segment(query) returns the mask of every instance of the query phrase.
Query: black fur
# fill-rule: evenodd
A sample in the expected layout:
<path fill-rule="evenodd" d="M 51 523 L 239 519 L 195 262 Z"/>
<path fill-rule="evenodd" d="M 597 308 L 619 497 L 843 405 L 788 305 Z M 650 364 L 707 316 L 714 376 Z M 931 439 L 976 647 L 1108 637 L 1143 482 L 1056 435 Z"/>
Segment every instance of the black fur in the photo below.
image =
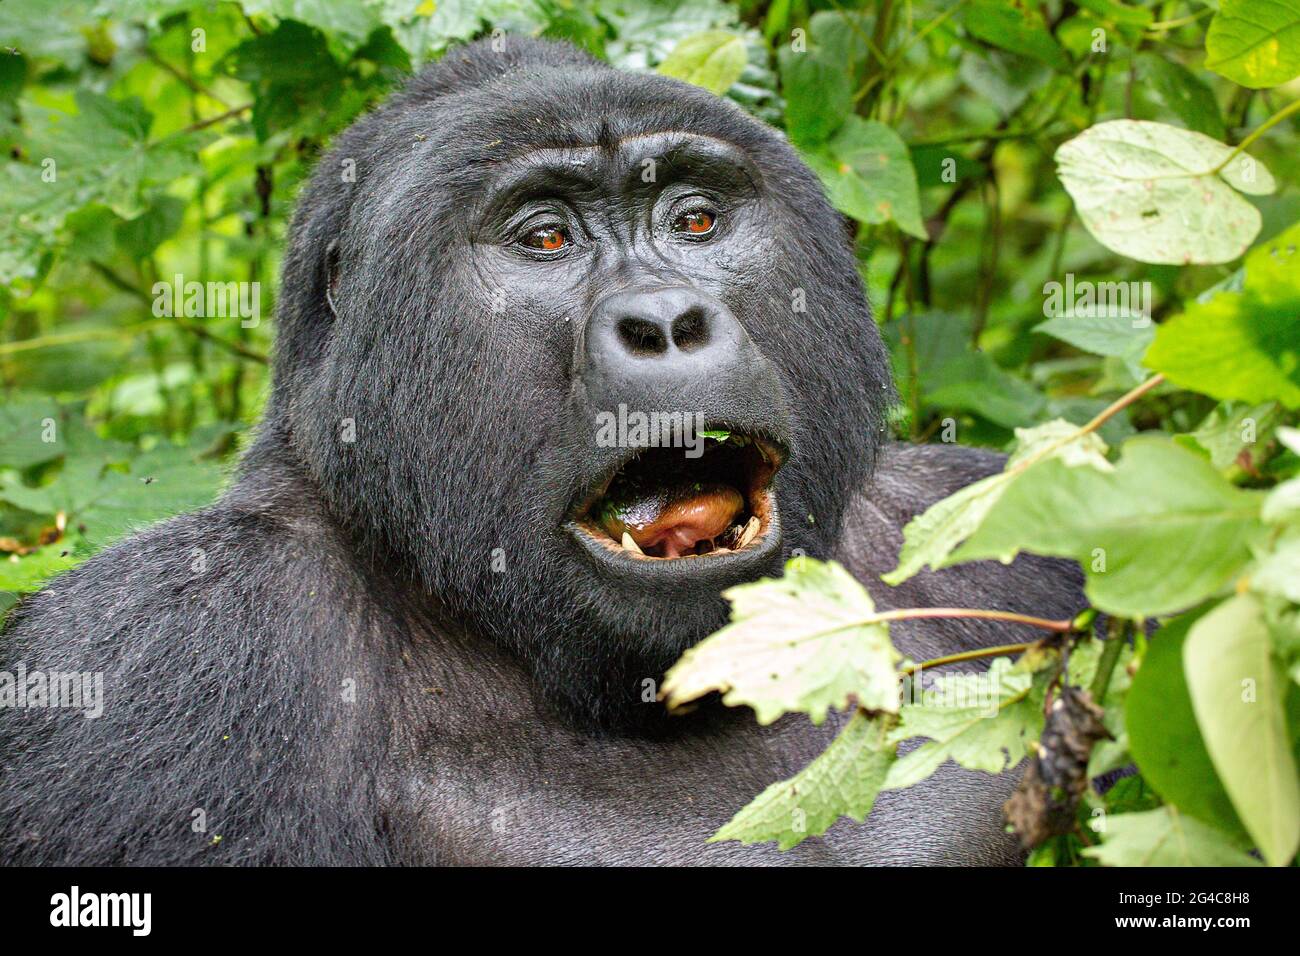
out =
<path fill-rule="evenodd" d="M 454 51 L 341 136 L 301 200 L 284 266 L 273 394 L 258 438 L 232 487 L 214 507 L 161 524 L 109 549 L 24 603 L 3 639 L 0 667 L 105 672 L 106 712 L 96 721 L 62 711 L 0 710 L 0 861 L 24 863 L 821 862 L 1010 862 L 1018 855 L 997 820 L 1010 780 L 948 768 L 918 788 L 884 795 L 866 827 L 843 823 L 790 853 L 703 841 L 753 794 L 812 759 L 836 728 L 793 717 L 759 729 L 746 714 L 708 705 L 686 718 L 667 718 L 642 692 L 685 649 L 726 620 L 720 587 L 777 570 L 791 549 L 842 560 L 886 607 L 955 604 L 1068 615 L 1079 607 L 1078 579 L 1060 563 L 976 564 L 885 588 L 877 576 L 893 566 L 905 521 L 935 500 L 1001 466 L 996 456 L 954 448 L 906 448 L 882 444 L 884 412 L 892 398 L 887 359 L 837 218 L 812 175 L 778 134 L 710 94 L 664 78 L 619 73 L 565 46 L 509 39 L 501 52 L 482 42 Z M 699 401 L 711 421 L 755 422 L 792 451 L 776 482 L 783 546 L 763 567 L 705 575 L 697 582 L 615 581 L 579 552 L 562 523 L 575 502 L 612 460 L 590 440 L 591 396 L 583 389 L 582 328 L 595 302 L 613 290 L 684 283 L 713 296 L 739 318 L 777 383 L 761 395 L 726 389 Z M 534 263 L 506 243 L 503 220 L 531 195 L 500 186 L 505 178 L 549 158 L 595 177 L 636 164 L 647 149 L 665 159 L 664 191 L 678 175 L 733 176 L 719 240 L 699 247 L 649 246 L 629 223 L 658 209 L 655 189 L 576 198 L 591 235 L 564 259 Z M 1018 638 L 1018 629 L 967 621 L 897 626 L 896 643 L 916 657 Z M 356 160 L 356 182 L 339 175 L 343 158 Z M 807 311 L 791 310 L 794 289 L 805 293 Z"/>

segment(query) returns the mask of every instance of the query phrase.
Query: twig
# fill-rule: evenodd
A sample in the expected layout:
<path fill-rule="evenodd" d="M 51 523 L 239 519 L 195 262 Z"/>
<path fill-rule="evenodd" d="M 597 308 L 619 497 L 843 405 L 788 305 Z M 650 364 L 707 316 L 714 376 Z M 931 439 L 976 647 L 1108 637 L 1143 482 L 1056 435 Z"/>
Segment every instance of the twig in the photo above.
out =
<path fill-rule="evenodd" d="M 944 656 L 913 664 L 901 669 L 899 673 L 904 676 L 909 676 L 919 671 L 923 671 L 950 664 L 993 657 L 1006 656 L 1025 652 L 1033 645 L 1029 643 L 1018 643 L 977 649 Z"/>

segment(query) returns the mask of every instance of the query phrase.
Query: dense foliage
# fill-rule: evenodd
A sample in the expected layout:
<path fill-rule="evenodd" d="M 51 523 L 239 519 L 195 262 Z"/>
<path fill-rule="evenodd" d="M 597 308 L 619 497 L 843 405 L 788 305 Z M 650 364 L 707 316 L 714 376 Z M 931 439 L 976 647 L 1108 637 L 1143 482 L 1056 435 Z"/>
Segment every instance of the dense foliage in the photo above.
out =
<path fill-rule="evenodd" d="M 1117 0 L 876 0 L 481 0 L 4 0 L 0 5 L 0 178 L 0 610 L 133 527 L 211 500 L 265 394 L 279 254 L 296 190 L 327 140 L 417 67 L 464 39 L 506 31 L 567 39 L 625 68 L 659 70 L 711 89 L 785 131 L 854 228 L 861 269 L 896 364 L 899 437 L 983 445 L 1012 452 L 1007 469 L 938 504 L 911 524 L 892 584 L 925 569 L 1028 551 L 1080 561 L 1091 606 L 1073 621 L 1033 620 L 1044 641 L 995 649 L 988 673 L 918 676 L 955 661 L 902 661 L 889 643 L 889 621 L 921 612 L 877 613 L 865 591 L 837 566 L 797 557 L 782 580 L 733 589 L 733 623 L 688 654 L 664 684 L 670 704 L 719 689 L 766 721 L 793 710 L 820 721 L 830 708 L 857 708 L 833 745 L 797 777 L 758 795 L 717 837 L 794 845 L 846 814 L 862 820 L 882 788 L 911 786 L 947 760 L 992 773 L 1031 759 L 1006 817 L 1040 864 L 1291 863 L 1300 843 L 1300 443 L 1300 192 L 1300 6 L 1296 0 L 1122 3 Z M 1138 771 L 1100 793 L 1091 780 L 1135 763 Z M 925 738 L 900 759 L 899 741 Z"/>

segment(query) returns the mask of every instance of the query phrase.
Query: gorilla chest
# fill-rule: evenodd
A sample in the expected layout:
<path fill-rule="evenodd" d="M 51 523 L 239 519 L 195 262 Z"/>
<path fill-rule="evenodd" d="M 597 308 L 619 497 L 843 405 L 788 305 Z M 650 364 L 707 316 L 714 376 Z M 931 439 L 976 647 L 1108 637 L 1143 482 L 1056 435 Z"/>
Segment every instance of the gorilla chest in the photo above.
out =
<path fill-rule="evenodd" d="M 707 844 L 709 837 L 770 783 L 793 775 L 813 757 L 832 728 L 811 728 L 806 721 L 788 721 L 763 729 L 748 720 L 734 720 L 712 733 L 667 742 L 585 737 L 562 726 L 506 723 L 473 740 L 434 734 L 422 744 L 396 795 L 414 822 L 419 854 L 427 862 L 454 864 L 768 864 L 869 862 L 866 834 L 846 821 L 822 839 L 808 841 L 790 853 L 778 853 L 773 845 Z"/>

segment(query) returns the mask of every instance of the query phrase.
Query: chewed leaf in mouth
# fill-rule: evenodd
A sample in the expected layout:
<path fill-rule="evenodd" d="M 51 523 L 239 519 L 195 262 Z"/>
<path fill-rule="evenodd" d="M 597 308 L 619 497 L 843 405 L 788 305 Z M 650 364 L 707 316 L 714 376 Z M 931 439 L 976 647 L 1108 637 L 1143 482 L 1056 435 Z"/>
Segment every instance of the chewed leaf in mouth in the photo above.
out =
<path fill-rule="evenodd" d="M 717 430 L 700 434 L 706 439 L 702 456 L 690 458 L 682 448 L 648 448 L 629 461 L 610 479 L 607 485 L 578 516 L 579 528 L 617 550 L 648 559 L 668 559 L 726 553 L 745 549 L 769 530 L 772 504 L 768 487 L 784 455 L 771 443 L 734 432 Z"/>

